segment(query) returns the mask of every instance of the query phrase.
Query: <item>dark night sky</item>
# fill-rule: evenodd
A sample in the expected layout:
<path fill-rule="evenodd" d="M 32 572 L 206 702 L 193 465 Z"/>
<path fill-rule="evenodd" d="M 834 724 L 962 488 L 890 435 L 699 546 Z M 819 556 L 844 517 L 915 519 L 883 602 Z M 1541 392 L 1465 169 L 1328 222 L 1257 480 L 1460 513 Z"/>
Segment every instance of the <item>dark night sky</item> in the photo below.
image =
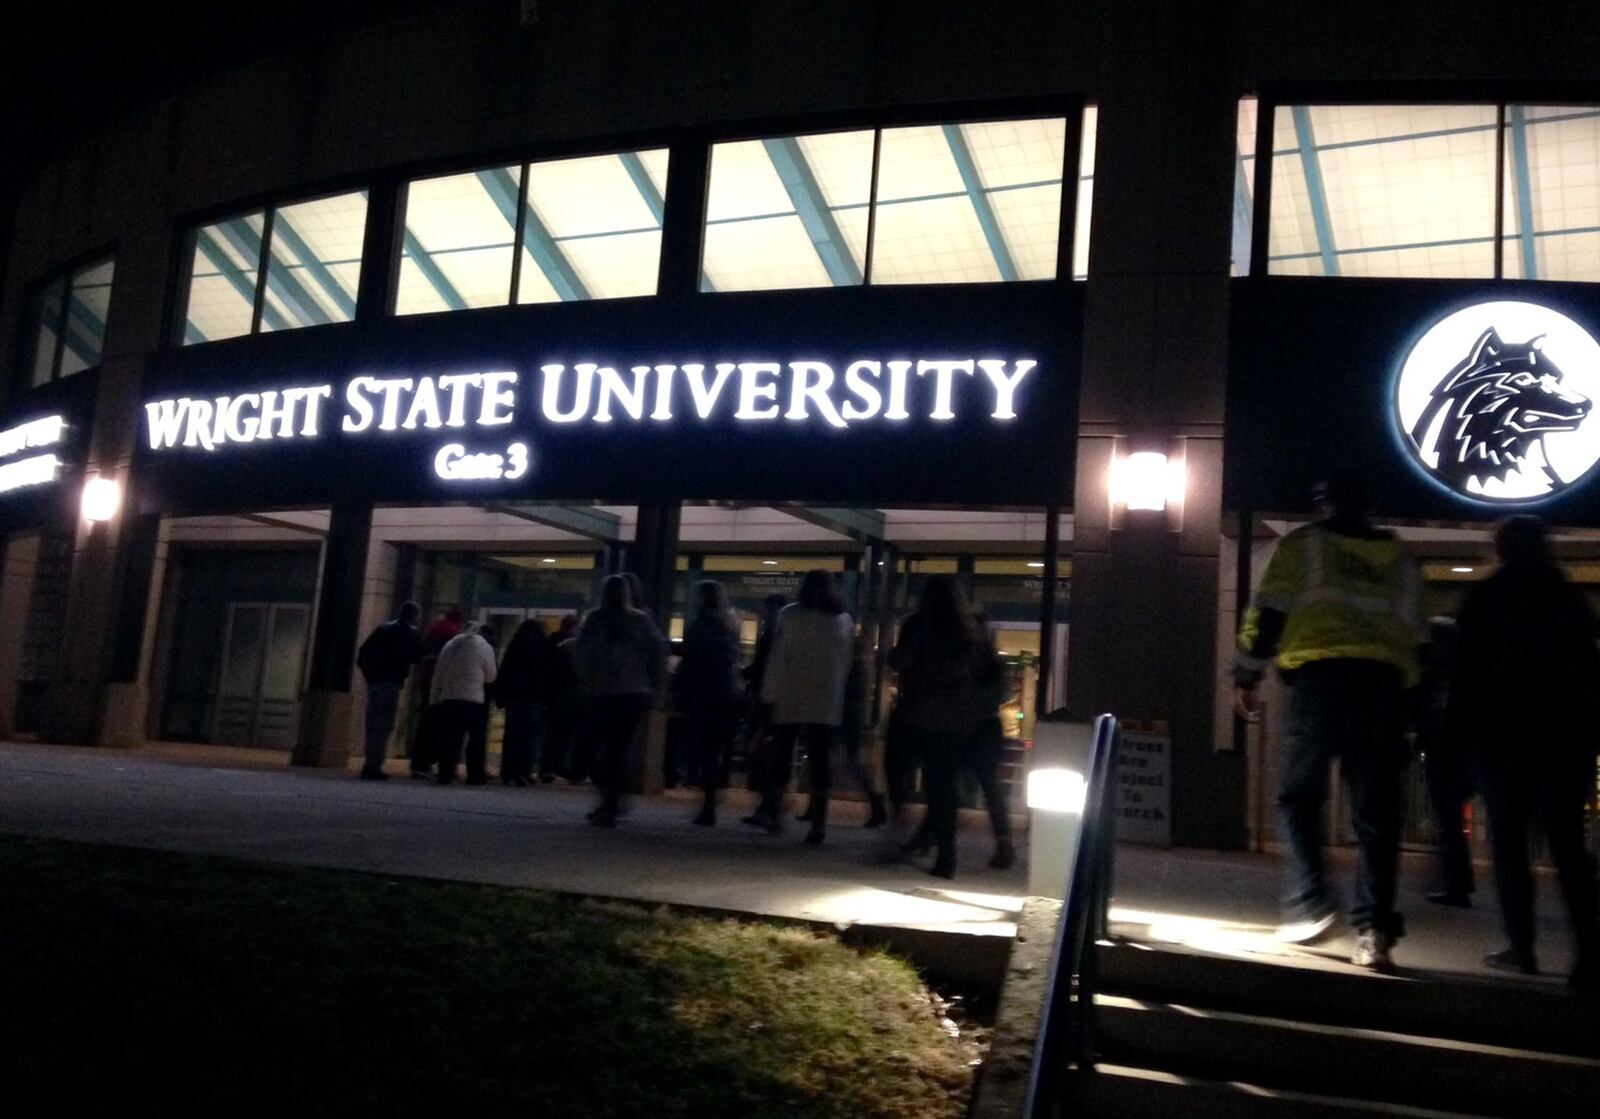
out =
<path fill-rule="evenodd" d="M 135 106 L 171 93 L 198 77 L 249 61 L 316 37 L 329 35 L 391 13 L 437 4 L 440 0 L 276 0 L 264 4 L 174 2 L 62 0 L 13 6 L 0 28 L 0 261 L 8 255 L 17 187 L 55 154 Z"/>

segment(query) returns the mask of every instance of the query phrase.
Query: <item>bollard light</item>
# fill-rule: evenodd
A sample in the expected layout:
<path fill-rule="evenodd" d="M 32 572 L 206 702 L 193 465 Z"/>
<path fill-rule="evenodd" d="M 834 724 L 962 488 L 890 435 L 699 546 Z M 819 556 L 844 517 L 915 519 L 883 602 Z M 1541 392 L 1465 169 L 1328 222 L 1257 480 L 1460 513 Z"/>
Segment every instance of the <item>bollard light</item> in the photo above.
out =
<path fill-rule="evenodd" d="M 1086 795 L 1086 781 L 1080 773 L 1066 768 L 1049 767 L 1032 769 L 1027 775 L 1026 800 L 1029 809 L 1062 813 L 1082 814 L 1085 805 Z"/>
<path fill-rule="evenodd" d="M 115 516 L 120 506 L 121 496 L 121 487 L 114 478 L 97 476 L 86 479 L 81 498 L 81 512 L 84 519 L 92 523 L 109 521 Z"/>

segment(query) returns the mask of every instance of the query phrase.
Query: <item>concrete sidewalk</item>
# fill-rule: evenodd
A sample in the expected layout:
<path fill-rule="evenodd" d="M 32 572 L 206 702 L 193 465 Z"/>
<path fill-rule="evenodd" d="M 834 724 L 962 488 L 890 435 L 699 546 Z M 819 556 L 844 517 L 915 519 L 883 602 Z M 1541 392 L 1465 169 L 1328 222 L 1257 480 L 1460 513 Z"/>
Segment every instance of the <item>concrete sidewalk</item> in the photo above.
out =
<path fill-rule="evenodd" d="M 357 781 L 352 772 L 291 768 L 273 752 L 161 745 L 128 752 L 8 743 L 0 746 L 0 832 L 506 885 L 726 910 L 808 921 L 1012 937 L 1026 884 L 1026 869 L 990 870 L 988 833 L 976 813 L 961 834 L 960 878 L 950 884 L 897 857 L 898 834 L 861 829 L 864 805 L 840 802 L 824 848 L 802 845 L 803 824 L 776 838 L 740 825 L 750 795 L 730 791 L 717 829 L 691 827 L 698 796 L 689 792 L 636 800 L 615 832 L 586 826 L 594 791 L 560 783 L 531 789 L 443 787 L 399 777 L 384 783 Z M 1272 940 L 1281 867 L 1273 855 L 1125 848 L 1118 853 L 1113 904 L 1114 927 L 1135 939 L 1170 940 L 1206 950 L 1336 968 L 1349 955 L 1347 938 L 1309 950 L 1286 949 Z M 1411 929 L 1395 955 L 1404 968 L 1483 975 L 1480 957 L 1502 945 L 1489 868 L 1479 868 L 1479 905 L 1470 911 L 1436 909 L 1422 898 L 1431 880 L 1431 861 L 1422 854 L 1404 857 L 1401 905 Z M 1546 970 L 1564 974 L 1570 955 L 1552 881 L 1541 880 L 1540 952 Z M 1348 852 L 1333 853 L 1340 881 L 1349 883 Z"/>
<path fill-rule="evenodd" d="M 0 832 L 477 882 L 738 911 L 799 920 L 1012 936 L 1025 885 L 1025 870 L 991 871 L 987 835 L 968 829 L 961 836 L 960 877 L 952 884 L 894 856 L 899 838 L 890 829 L 867 831 L 858 826 L 864 806 L 841 803 L 825 846 L 813 849 L 800 842 L 806 826 L 794 823 L 779 837 L 739 825 L 738 818 L 749 810 L 749 794 L 729 792 L 716 829 L 690 826 L 698 795 L 635 798 L 617 830 L 587 826 L 594 790 L 557 784 L 532 788 L 440 786 L 399 776 L 386 782 L 365 782 L 344 771 L 289 768 L 271 754 L 198 748 L 194 756 L 210 765 L 172 759 L 173 747 L 120 751 L 23 744 L 0 744 Z"/>

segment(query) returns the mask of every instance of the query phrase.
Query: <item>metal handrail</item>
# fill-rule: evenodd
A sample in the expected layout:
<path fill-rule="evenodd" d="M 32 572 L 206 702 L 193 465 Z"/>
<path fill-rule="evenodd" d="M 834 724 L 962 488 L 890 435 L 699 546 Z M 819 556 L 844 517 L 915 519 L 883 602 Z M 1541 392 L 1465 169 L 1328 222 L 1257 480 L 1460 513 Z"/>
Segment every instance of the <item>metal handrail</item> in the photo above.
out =
<path fill-rule="evenodd" d="M 1029 1119 L 1045 1119 L 1056 1112 L 1070 1063 L 1087 1068 L 1093 1057 L 1092 1016 L 1097 976 L 1095 943 L 1106 934 L 1115 845 L 1114 774 L 1118 736 L 1117 719 L 1108 713 L 1096 718 L 1086 781 L 1082 822 L 1054 943 L 1024 1115 Z"/>

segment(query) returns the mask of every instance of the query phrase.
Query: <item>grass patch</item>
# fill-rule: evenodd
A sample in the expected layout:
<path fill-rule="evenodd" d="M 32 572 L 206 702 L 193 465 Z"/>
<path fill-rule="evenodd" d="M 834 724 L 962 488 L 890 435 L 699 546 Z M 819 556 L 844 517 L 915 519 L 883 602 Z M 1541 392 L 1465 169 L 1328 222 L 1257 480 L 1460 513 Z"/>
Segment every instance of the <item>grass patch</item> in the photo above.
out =
<path fill-rule="evenodd" d="M 221 1114 L 607 1116 L 955 1117 L 964 1112 L 975 1051 L 953 1031 L 915 972 L 902 961 L 803 930 L 569 901 L 525 891 L 0 836 L 0 1073 L 13 1089 L 25 1086 L 60 1114 L 218 1109 Z"/>

